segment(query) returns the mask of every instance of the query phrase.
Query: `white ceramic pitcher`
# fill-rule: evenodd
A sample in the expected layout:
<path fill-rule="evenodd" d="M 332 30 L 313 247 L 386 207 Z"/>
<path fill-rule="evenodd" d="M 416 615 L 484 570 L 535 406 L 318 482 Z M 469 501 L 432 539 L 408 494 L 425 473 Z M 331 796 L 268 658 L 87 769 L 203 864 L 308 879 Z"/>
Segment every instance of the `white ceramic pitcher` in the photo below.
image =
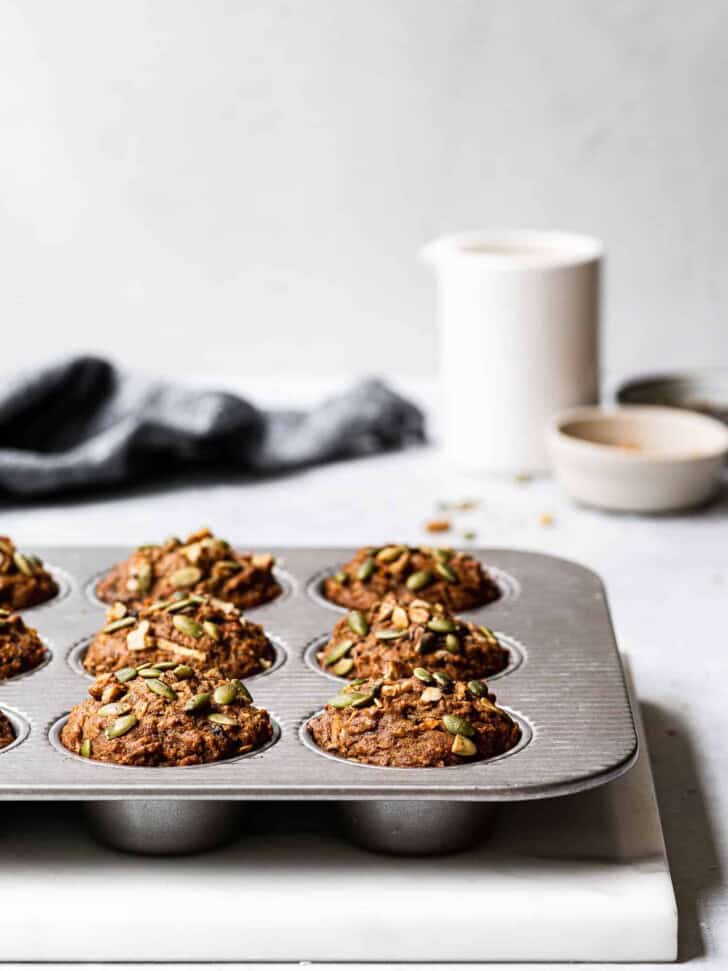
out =
<path fill-rule="evenodd" d="M 548 420 L 564 408 L 596 402 L 598 395 L 598 343 L 600 266 L 604 247 L 596 238 L 565 233 L 508 230 L 476 232 L 441 237 L 425 247 L 420 257 L 435 268 L 438 286 L 439 348 L 444 446 L 447 456 L 460 466 L 476 470 L 512 473 L 540 472 L 547 468 L 545 430 Z"/>

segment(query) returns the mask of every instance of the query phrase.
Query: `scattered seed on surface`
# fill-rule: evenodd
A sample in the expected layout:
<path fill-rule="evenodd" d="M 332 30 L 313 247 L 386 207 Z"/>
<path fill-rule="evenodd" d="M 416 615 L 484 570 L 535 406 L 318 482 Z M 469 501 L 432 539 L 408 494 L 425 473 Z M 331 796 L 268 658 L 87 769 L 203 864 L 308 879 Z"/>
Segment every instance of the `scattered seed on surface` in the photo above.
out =
<path fill-rule="evenodd" d="M 425 527 L 427 532 L 432 533 L 440 533 L 449 531 L 451 528 L 451 522 L 447 519 L 438 519 L 427 522 Z"/>

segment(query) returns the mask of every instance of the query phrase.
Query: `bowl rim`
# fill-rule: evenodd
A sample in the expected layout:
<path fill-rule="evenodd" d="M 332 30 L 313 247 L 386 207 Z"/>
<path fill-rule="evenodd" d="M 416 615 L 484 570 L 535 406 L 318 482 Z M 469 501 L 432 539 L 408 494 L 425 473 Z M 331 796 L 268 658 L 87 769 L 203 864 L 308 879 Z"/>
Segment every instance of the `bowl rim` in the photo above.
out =
<path fill-rule="evenodd" d="M 728 428 L 718 419 L 689 409 L 657 405 L 619 404 L 604 406 L 600 405 L 576 407 L 560 412 L 547 424 L 547 437 L 551 445 L 568 449 L 574 453 L 598 455 L 603 457 L 610 456 L 613 461 L 633 465 L 679 464 L 684 465 L 696 464 L 724 457 L 728 452 Z M 663 453 L 656 451 L 639 451 L 619 448 L 612 444 L 597 442 L 571 435 L 563 429 L 570 422 L 581 420 L 595 420 L 606 424 L 626 418 L 637 420 L 650 417 L 677 418 L 682 421 L 691 421 L 716 435 L 723 444 L 702 450 L 699 454 Z"/>

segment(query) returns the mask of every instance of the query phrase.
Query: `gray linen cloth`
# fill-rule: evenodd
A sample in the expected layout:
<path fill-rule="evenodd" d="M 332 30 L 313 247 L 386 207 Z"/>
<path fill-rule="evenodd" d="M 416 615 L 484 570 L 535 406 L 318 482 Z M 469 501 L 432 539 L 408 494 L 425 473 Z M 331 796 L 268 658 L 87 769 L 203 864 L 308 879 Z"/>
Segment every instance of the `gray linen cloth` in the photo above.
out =
<path fill-rule="evenodd" d="M 107 360 L 82 355 L 0 381 L 0 490 L 17 495 L 33 496 L 119 485 L 150 477 L 158 478 L 193 469 L 260 476 L 280 473 L 327 461 L 370 454 L 425 440 L 422 411 L 378 380 L 368 379 L 306 411 L 261 410 L 246 399 L 228 392 L 195 390 L 116 367 Z"/>

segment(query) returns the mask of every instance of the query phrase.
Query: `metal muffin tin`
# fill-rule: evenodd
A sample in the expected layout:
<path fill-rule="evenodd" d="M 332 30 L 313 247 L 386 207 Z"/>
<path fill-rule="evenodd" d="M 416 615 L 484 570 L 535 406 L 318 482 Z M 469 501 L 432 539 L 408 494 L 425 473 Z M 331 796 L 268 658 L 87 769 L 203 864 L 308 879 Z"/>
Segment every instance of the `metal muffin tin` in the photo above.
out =
<path fill-rule="evenodd" d="M 0 800 L 80 800 L 87 804 L 91 827 L 105 842 L 136 852 L 179 853 L 204 849 L 237 833 L 246 802 L 257 800 L 333 800 L 338 802 L 353 838 L 374 849 L 408 853 L 445 852 L 461 848 L 481 833 L 494 803 L 568 795 L 606 782 L 625 772 L 636 760 L 638 742 L 628 695 L 601 582 L 594 573 L 572 562 L 537 554 L 500 549 L 472 550 L 494 573 L 507 596 L 462 617 L 489 625 L 516 648 L 518 662 L 494 682 L 498 702 L 520 721 L 524 738 L 514 751 L 498 758 L 441 769 L 384 768 L 349 762 L 320 751 L 306 733 L 305 724 L 337 690 L 332 678 L 311 664 L 312 645 L 332 630 L 342 611 L 320 597 L 320 583 L 355 551 L 336 549 L 274 549 L 285 595 L 246 614 L 264 626 L 278 652 L 273 669 L 248 680 L 256 705 L 268 709 L 278 729 L 274 743 L 245 757 L 202 766 L 154 768 L 119 766 L 84 759 L 63 750 L 56 740 L 61 718 L 86 696 L 89 680 L 79 671 L 79 645 L 103 625 L 104 607 L 94 598 L 91 579 L 130 554 L 128 549 L 91 547 L 38 550 L 51 568 L 63 575 L 67 588 L 61 598 L 23 612 L 27 623 L 37 629 L 52 651 L 49 662 L 24 677 L 0 682 L 0 708 L 10 716 L 20 737 L 0 754 Z"/>

